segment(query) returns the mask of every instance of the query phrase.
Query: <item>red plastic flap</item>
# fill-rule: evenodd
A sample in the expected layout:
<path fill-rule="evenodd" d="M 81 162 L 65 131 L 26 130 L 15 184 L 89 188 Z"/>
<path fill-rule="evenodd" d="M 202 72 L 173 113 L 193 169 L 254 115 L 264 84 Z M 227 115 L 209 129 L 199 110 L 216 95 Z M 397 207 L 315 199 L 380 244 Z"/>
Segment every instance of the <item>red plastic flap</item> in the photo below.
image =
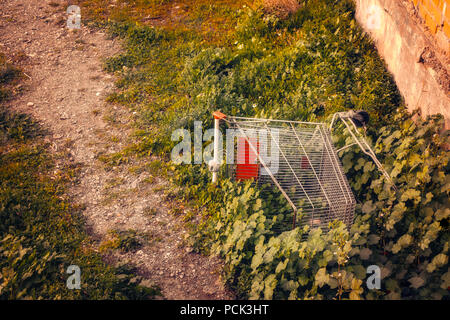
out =
<path fill-rule="evenodd" d="M 238 141 L 236 175 L 236 180 L 254 179 L 258 178 L 259 170 L 259 164 L 255 162 L 257 162 L 257 154 L 254 153 L 246 139 L 242 137 L 238 137 Z M 255 146 L 259 153 L 259 144 L 256 138 L 249 138 L 250 142 Z"/>

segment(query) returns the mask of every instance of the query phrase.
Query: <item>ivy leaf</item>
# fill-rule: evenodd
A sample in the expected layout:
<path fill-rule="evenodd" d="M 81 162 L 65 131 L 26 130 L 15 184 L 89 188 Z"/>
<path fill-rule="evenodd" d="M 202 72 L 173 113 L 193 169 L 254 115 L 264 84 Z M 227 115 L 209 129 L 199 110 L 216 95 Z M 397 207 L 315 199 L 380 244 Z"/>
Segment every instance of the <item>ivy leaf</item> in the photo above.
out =
<path fill-rule="evenodd" d="M 399 290 L 399 286 L 397 282 L 393 279 L 389 279 L 385 281 L 385 286 L 387 290 L 395 292 L 395 291 Z"/>
<path fill-rule="evenodd" d="M 354 166 L 353 161 L 352 157 L 353 157 L 352 153 L 348 153 L 342 158 L 342 163 L 345 174 L 346 173 L 350 172 L 348 171 Z"/>
<path fill-rule="evenodd" d="M 318 286 L 321 287 L 329 282 L 330 277 L 329 276 L 326 271 L 326 268 L 320 268 L 316 274 L 315 276 L 315 280 Z"/>
<path fill-rule="evenodd" d="M 327 284 L 328 284 L 328 285 L 331 289 L 335 289 L 337 288 L 339 284 L 337 280 L 338 279 L 336 279 L 332 277 L 330 277 Z"/>
<path fill-rule="evenodd" d="M 365 279 L 367 274 L 366 272 L 366 268 L 364 266 L 360 265 L 356 265 L 352 266 L 353 271 L 357 279 Z"/>
<path fill-rule="evenodd" d="M 428 166 L 424 166 L 422 170 L 418 172 L 417 173 L 417 178 L 420 182 L 425 183 L 429 182 L 431 179 L 430 175 L 429 174 L 429 168 Z"/>
<path fill-rule="evenodd" d="M 264 255 L 263 258 L 264 263 L 268 264 L 272 262 L 274 260 L 274 256 L 276 252 L 276 248 L 271 247 Z"/>
<path fill-rule="evenodd" d="M 355 164 L 354 169 L 358 171 L 359 170 L 363 167 L 366 162 L 367 161 L 363 158 L 359 158 L 356 165 Z"/>
<path fill-rule="evenodd" d="M 318 266 L 321 267 L 326 267 L 328 263 L 332 260 L 333 256 L 332 252 L 329 250 L 325 250 L 323 253 L 323 258 L 318 261 Z"/>
<path fill-rule="evenodd" d="M 262 205 L 262 201 L 261 199 L 257 199 L 253 207 L 253 209 L 255 212 L 259 210 L 260 208 L 261 210 Z"/>
<path fill-rule="evenodd" d="M 389 261 L 386 265 L 381 268 L 381 278 L 384 279 L 390 276 L 392 272 L 392 263 L 390 262 Z"/>
<path fill-rule="evenodd" d="M 251 290 L 249 297 L 250 299 L 255 300 L 260 298 L 260 294 L 264 289 L 263 273 L 258 273 L 253 280 Z"/>
<path fill-rule="evenodd" d="M 380 239 L 380 236 L 375 234 L 370 234 L 368 237 L 368 243 L 369 245 L 373 245 L 378 243 Z"/>
<path fill-rule="evenodd" d="M 368 173 L 369 172 L 373 172 L 375 168 L 375 164 L 372 162 L 367 162 L 364 166 L 364 172 Z"/>
<path fill-rule="evenodd" d="M 371 213 L 376 209 L 376 205 L 373 204 L 372 201 L 366 201 L 362 207 L 362 212 L 366 214 L 370 214 Z"/>
<path fill-rule="evenodd" d="M 349 297 L 352 300 L 361 300 L 361 296 L 359 296 L 363 293 L 363 289 L 361 287 L 362 281 L 355 278 L 353 278 L 351 282 L 351 291 Z"/>
<path fill-rule="evenodd" d="M 436 239 L 441 229 L 440 223 L 436 221 L 435 222 L 429 225 L 427 230 L 425 234 L 419 244 L 419 247 L 423 250 L 424 250 L 428 247 L 430 243 Z"/>
<path fill-rule="evenodd" d="M 403 164 L 399 163 L 396 163 L 390 174 L 391 178 L 394 178 L 398 176 L 401 172 L 403 168 Z"/>
<path fill-rule="evenodd" d="M 420 156 L 420 155 L 416 153 L 417 154 L 412 154 L 409 158 L 410 172 L 416 168 L 419 164 L 423 162 L 423 161 Z"/>
<path fill-rule="evenodd" d="M 440 287 L 445 290 L 449 288 L 450 286 L 450 268 L 448 268 L 448 271 L 441 277 L 442 281 L 442 283 Z"/>
<path fill-rule="evenodd" d="M 372 251 L 371 250 L 367 248 L 364 248 L 360 250 L 360 256 L 362 260 L 368 260 L 370 256 L 372 253 Z"/>
<path fill-rule="evenodd" d="M 281 271 L 285 270 L 286 267 L 289 260 L 287 259 L 286 258 L 284 262 L 279 262 L 279 263 L 276 268 L 275 271 L 276 274 L 280 273 Z"/>
<path fill-rule="evenodd" d="M 411 284 L 410 286 L 416 289 L 424 285 L 425 281 L 420 277 L 418 276 L 414 276 L 416 277 L 413 277 L 408 280 Z"/>
<path fill-rule="evenodd" d="M 441 209 L 443 208 L 439 209 L 435 212 L 435 217 L 437 221 L 443 220 L 448 218 L 449 216 L 450 218 L 450 208 Z"/>
<path fill-rule="evenodd" d="M 265 279 L 264 284 L 264 299 L 267 300 L 271 300 L 273 295 L 274 290 L 277 284 L 276 276 L 275 274 L 271 274 Z"/>
<path fill-rule="evenodd" d="M 403 193 L 401 197 L 401 201 L 405 201 L 404 202 L 410 199 L 413 199 L 415 203 L 417 203 L 419 202 L 421 198 L 420 195 L 420 191 L 419 191 L 415 189 L 409 189 Z"/>
<path fill-rule="evenodd" d="M 423 202 L 423 204 L 427 204 L 427 203 L 431 202 L 431 201 L 433 198 L 433 194 L 430 192 L 429 191 L 426 195 L 426 198 Z"/>
<path fill-rule="evenodd" d="M 306 275 L 300 274 L 297 279 L 300 285 L 303 286 L 307 285 L 308 284 L 310 280 Z"/>
<path fill-rule="evenodd" d="M 401 250 L 406 247 L 407 247 L 412 243 L 413 239 L 411 235 L 407 234 L 406 234 L 401 237 L 400 237 L 398 241 L 393 245 L 392 250 L 393 253 L 396 254 Z"/>
<path fill-rule="evenodd" d="M 299 285 L 298 282 L 294 282 L 293 280 L 286 281 L 286 279 L 282 284 L 281 286 L 285 291 L 292 292 L 292 291 L 297 289 Z"/>
<path fill-rule="evenodd" d="M 392 229 L 394 225 L 402 219 L 404 213 L 407 209 L 407 208 L 404 202 L 401 202 L 396 205 L 395 205 L 391 214 L 387 222 L 386 227 L 386 228 L 388 231 Z"/>
<path fill-rule="evenodd" d="M 441 254 L 436 255 L 432 260 L 430 264 L 428 264 L 427 268 L 427 272 L 432 273 L 435 269 L 447 264 L 448 260 L 448 256 L 444 254 L 441 253 Z"/>
<path fill-rule="evenodd" d="M 253 257 L 251 264 L 251 268 L 254 270 L 255 270 L 262 264 L 263 260 L 263 259 L 262 255 L 258 254 L 255 254 Z"/>

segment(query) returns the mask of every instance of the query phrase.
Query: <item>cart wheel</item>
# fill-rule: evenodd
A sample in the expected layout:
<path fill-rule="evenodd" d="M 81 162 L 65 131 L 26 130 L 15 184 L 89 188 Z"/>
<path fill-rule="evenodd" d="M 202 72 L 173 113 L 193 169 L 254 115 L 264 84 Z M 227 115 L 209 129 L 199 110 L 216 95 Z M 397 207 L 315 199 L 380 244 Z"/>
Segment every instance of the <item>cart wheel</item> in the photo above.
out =
<path fill-rule="evenodd" d="M 369 121 L 370 118 L 368 113 L 366 111 L 360 110 L 358 111 L 356 111 L 351 117 L 351 119 L 356 126 L 357 127 L 362 127 L 367 125 Z"/>

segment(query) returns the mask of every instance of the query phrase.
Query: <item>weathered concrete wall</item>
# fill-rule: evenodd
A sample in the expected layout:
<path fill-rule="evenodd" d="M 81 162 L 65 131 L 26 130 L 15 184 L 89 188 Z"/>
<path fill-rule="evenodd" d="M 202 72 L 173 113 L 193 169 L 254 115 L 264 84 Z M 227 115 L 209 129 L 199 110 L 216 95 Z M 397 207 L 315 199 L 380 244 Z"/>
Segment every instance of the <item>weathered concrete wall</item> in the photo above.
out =
<path fill-rule="evenodd" d="M 448 65 L 436 51 L 436 43 L 430 40 L 422 27 L 412 18 L 401 0 L 356 0 L 357 7 L 356 18 L 363 27 L 372 37 L 381 55 L 385 60 L 389 70 L 393 74 L 398 87 L 404 98 L 409 110 L 421 109 L 423 115 L 442 113 L 446 119 L 446 128 L 450 128 L 450 83 L 448 73 Z M 416 2 L 421 0 L 407 0 Z"/>
<path fill-rule="evenodd" d="M 407 0 L 413 3 L 419 15 L 423 20 L 425 24 L 428 28 L 430 32 L 434 35 L 439 45 L 448 53 L 450 52 L 450 41 L 447 40 L 450 38 L 450 0 Z"/>

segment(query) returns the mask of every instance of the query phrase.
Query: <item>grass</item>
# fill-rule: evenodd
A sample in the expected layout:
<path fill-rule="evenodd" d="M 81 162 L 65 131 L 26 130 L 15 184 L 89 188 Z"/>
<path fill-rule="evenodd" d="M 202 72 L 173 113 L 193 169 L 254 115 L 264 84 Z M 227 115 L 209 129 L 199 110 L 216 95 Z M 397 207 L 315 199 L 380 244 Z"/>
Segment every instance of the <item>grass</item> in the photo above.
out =
<path fill-rule="evenodd" d="M 11 63 L 8 62 L 4 54 L 0 53 L 0 103 L 7 100 L 11 97 L 13 92 L 12 88 L 18 81 L 21 77 L 22 74 L 19 68 L 14 67 Z"/>
<path fill-rule="evenodd" d="M 262 5 L 264 9 L 267 13 L 275 15 L 281 19 L 285 19 L 294 14 L 298 11 L 300 7 L 300 3 L 296 0 L 263 0 Z"/>
<path fill-rule="evenodd" d="M 111 36 L 125 38 L 125 52 L 105 61 L 105 69 L 118 75 L 118 91 L 108 97 L 108 101 L 125 105 L 137 113 L 135 124 L 138 143 L 122 155 L 110 157 L 111 163 L 120 163 L 125 154 L 147 155 L 153 153 L 166 158 L 174 143 L 170 141 L 171 132 L 177 128 L 190 128 L 195 120 L 203 121 L 205 127 L 211 124 L 211 112 L 216 108 L 233 115 L 267 117 L 310 121 L 324 120 L 335 112 L 351 109 L 366 109 L 372 115 L 374 130 L 387 122 L 390 113 L 403 106 L 398 90 L 369 38 L 355 23 L 352 1 L 314 0 L 308 1 L 284 20 L 268 14 L 252 3 L 240 1 L 132 1 L 111 8 L 109 1 L 90 0 L 83 2 L 88 13 L 88 21 L 107 26 Z M 173 10 L 183 10 L 182 19 L 173 20 Z M 158 17 L 158 23 L 151 19 L 142 21 L 147 16 Z"/>
<path fill-rule="evenodd" d="M 108 231 L 109 238 L 101 243 L 99 248 L 100 252 L 105 252 L 109 250 L 119 249 L 125 252 L 135 252 L 144 245 L 144 243 L 148 241 L 151 236 L 146 234 L 142 235 L 136 231 L 131 229 L 129 230 L 114 230 L 116 229 Z"/>
<path fill-rule="evenodd" d="M 109 0 L 86 0 L 82 2 L 83 9 L 86 14 L 86 21 L 96 24 L 104 25 L 110 21 L 125 23 L 132 22 L 141 25 L 151 25 L 164 28 L 167 30 L 173 30 L 185 32 L 194 32 L 202 36 L 206 41 L 215 42 L 222 42 L 226 39 L 222 35 L 232 33 L 230 27 L 236 20 L 238 10 L 252 1 L 232 0 L 184 0 L 180 1 L 168 0 L 138 0 L 123 2 L 119 5 L 115 5 L 115 1 Z"/>
<path fill-rule="evenodd" d="M 134 276 L 132 268 L 116 268 L 104 264 L 100 256 L 94 252 L 92 245 L 84 230 L 82 217 L 77 208 L 72 207 L 65 194 L 65 185 L 73 178 L 68 168 L 62 168 L 57 176 L 53 174 L 54 166 L 52 157 L 39 137 L 39 127 L 28 117 L 3 111 L 0 115 L 0 133 L 4 138 L 0 143 L 0 215 L 2 222 L 0 229 L 0 268 L 2 272 L 0 299 L 40 299 L 136 299 L 151 298 L 157 294 L 159 290 L 139 286 L 130 282 Z M 72 264 L 80 265 L 83 276 L 82 289 L 73 291 L 65 287 L 65 268 Z"/>
<path fill-rule="evenodd" d="M 105 70 L 118 74 L 117 91 L 108 98 L 109 102 L 122 104 L 137 112 L 135 123 L 137 143 L 116 154 L 101 157 L 104 162 L 115 165 L 125 162 L 134 155 L 158 155 L 165 163 L 174 144 L 170 139 L 172 131 L 179 128 L 192 128 L 193 121 L 202 121 L 205 129 L 212 124 L 211 112 L 219 108 L 227 114 L 311 121 L 324 121 L 334 112 L 352 109 L 367 109 L 372 119 L 370 134 L 376 137 L 376 129 L 390 121 L 389 115 L 403 106 L 400 95 L 391 76 L 386 70 L 371 41 L 354 21 L 354 7 L 352 1 L 312 0 L 303 3 L 286 18 L 281 19 L 262 10 L 254 2 L 234 1 L 130 1 L 114 7 L 110 1 L 88 0 L 83 3 L 88 13 L 88 22 L 106 26 L 111 36 L 124 38 L 124 52 L 105 61 Z M 175 168 L 165 165 L 163 171 L 158 162 L 148 169 L 151 174 L 166 173 L 173 176 L 181 185 L 203 185 L 207 171 L 199 168 Z"/>
<path fill-rule="evenodd" d="M 153 217 L 157 215 L 158 211 L 156 208 L 152 206 L 149 206 L 145 208 L 143 213 L 145 213 L 143 214 L 149 217 Z"/>
<path fill-rule="evenodd" d="M 55 157 L 48 152 L 48 146 L 41 138 L 46 134 L 37 123 L 28 115 L 14 112 L 7 109 L 4 96 L 0 103 L 0 283 L 0 299 L 148 299 L 160 294 L 158 288 L 138 285 L 142 280 L 135 276 L 134 270 L 128 266 L 107 266 L 96 252 L 93 244 L 85 232 L 80 208 L 73 206 L 66 195 L 66 185 L 75 179 L 74 170 L 70 165 L 55 166 Z M 20 81 L 20 71 L 6 62 L 3 55 L 0 60 L 0 92 L 5 92 L 11 97 L 11 86 Z M 66 268 L 73 263 L 81 268 L 82 281 L 80 290 L 69 290 L 66 286 L 67 275 Z M 126 247 L 133 246 L 133 241 L 126 241 Z"/>

